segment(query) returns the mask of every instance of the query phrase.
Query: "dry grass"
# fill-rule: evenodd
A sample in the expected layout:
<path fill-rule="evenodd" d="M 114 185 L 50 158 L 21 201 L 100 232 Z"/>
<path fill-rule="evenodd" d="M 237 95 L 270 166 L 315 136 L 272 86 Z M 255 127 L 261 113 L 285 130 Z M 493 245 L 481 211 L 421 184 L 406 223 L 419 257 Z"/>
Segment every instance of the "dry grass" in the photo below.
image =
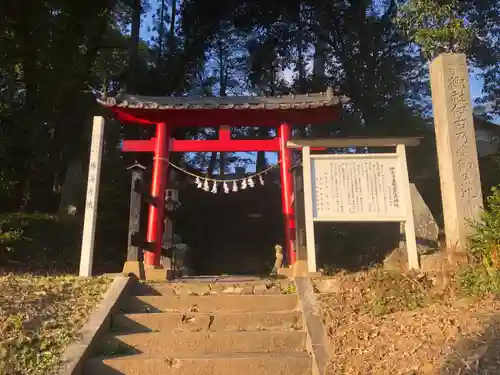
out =
<path fill-rule="evenodd" d="M 335 292 L 320 295 L 324 320 L 331 343 L 331 358 L 327 373 L 347 375 L 429 375 L 500 374 L 500 369 L 500 301 L 492 294 L 478 298 L 464 297 L 454 281 L 444 288 L 434 288 L 432 278 L 424 275 L 404 275 L 377 269 L 355 274 L 338 274 L 334 277 L 336 285 Z"/>
<path fill-rule="evenodd" d="M 75 339 L 77 332 L 110 284 L 111 279 L 102 277 L 86 279 L 70 276 L 46 277 L 6 275 L 0 277 L 0 375 L 48 375 L 57 372 L 60 356 L 68 344 Z"/>

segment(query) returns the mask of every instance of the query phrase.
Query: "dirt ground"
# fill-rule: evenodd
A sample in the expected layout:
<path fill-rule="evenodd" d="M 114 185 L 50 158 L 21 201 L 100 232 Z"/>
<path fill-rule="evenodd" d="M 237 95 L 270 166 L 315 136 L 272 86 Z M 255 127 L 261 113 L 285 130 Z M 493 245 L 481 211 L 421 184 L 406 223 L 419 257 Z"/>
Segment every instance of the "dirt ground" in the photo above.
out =
<path fill-rule="evenodd" d="M 0 375 L 49 375 L 57 372 L 60 356 L 69 343 L 75 339 L 78 330 L 98 303 L 109 286 L 112 280 L 108 278 L 101 277 L 84 279 L 72 276 L 43 277 L 26 274 L 19 275 L 9 274 L 4 276 L 0 275 Z"/>
<path fill-rule="evenodd" d="M 436 280 L 426 275 L 403 275 L 377 269 L 353 274 L 340 273 L 327 279 L 316 280 L 323 317 L 330 341 L 331 359 L 326 374 L 359 375 L 445 375 L 500 374 L 500 299 L 491 294 L 481 298 L 464 297 L 455 288 L 453 282 L 437 285 Z"/>

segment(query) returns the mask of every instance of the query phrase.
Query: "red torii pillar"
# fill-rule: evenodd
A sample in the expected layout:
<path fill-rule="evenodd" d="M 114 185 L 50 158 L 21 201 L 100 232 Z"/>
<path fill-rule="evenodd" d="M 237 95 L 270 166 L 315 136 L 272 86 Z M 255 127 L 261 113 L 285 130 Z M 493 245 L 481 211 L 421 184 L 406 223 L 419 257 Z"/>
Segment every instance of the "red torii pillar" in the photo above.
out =
<path fill-rule="evenodd" d="M 170 129 L 165 122 L 156 124 L 156 140 L 154 148 L 151 190 L 151 196 L 153 201 L 149 209 L 147 236 L 147 242 L 153 247 L 152 251 L 148 250 L 144 252 L 144 264 L 148 267 L 160 267 L 161 257 L 162 240 L 164 228 L 163 220 L 165 209 L 165 191 L 167 187 L 167 181 L 169 162 Z"/>
<path fill-rule="evenodd" d="M 293 161 L 292 158 L 292 150 L 287 148 L 287 142 L 291 139 L 292 133 L 290 125 L 286 123 L 284 123 L 279 126 L 278 132 L 280 148 L 279 152 L 281 184 L 282 210 L 284 219 L 285 247 L 288 265 L 293 265 L 296 259 L 296 255 L 294 247 L 295 239 L 295 231 L 296 225 L 293 201 L 293 178 L 291 170 Z"/>

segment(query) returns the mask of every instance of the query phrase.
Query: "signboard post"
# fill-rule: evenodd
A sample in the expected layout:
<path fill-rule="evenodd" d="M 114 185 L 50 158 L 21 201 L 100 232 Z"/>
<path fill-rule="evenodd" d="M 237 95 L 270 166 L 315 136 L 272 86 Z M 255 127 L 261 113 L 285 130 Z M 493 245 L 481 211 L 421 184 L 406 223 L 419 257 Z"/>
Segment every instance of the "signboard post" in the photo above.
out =
<path fill-rule="evenodd" d="M 401 145 L 397 145 L 396 152 L 399 158 L 400 166 L 400 176 L 402 183 L 402 193 L 403 199 L 406 209 L 406 220 L 404 221 L 406 246 L 408 255 L 408 261 L 409 269 L 419 269 L 419 264 L 415 228 L 410 186 L 405 146 L 400 144 Z"/>
<path fill-rule="evenodd" d="M 397 144 L 395 153 L 349 154 L 333 154 L 311 155 L 309 146 L 303 146 L 304 192 L 304 197 L 308 262 L 308 272 L 316 272 L 316 251 L 314 229 L 314 222 L 404 222 L 408 255 L 409 269 L 419 269 L 414 223 L 410 193 L 410 186 L 407 167 L 405 145 Z"/>
<path fill-rule="evenodd" d="M 101 165 L 103 144 L 104 118 L 100 116 L 95 116 L 93 122 L 93 127 L 90 154 L 86 200 L 81 254 L 79 275 L 83 277 L 88 277 L 92 275 L 92 268 L 94 244 L 97 215 L 97 208 L 99 189 L 99 184 Z"/>

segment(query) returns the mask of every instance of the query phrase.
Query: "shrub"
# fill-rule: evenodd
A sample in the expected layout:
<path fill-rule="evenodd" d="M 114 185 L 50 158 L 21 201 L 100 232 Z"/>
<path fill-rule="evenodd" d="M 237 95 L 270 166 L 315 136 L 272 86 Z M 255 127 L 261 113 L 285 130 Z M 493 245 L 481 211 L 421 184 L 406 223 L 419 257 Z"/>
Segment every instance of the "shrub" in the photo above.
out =
<path fill-rule="evenodd" d="M 474 230 L 469 239 L 469 245 L 471 253 L 477 262 L 483 264 L 490 275 L 500 271 L 500 256 L 499 252 L 500 240 L 500 190 L 498 186 L 491 189 L 492 194 L 487 197 L 487 206 L 478 222 L 473 223 Z"/>
<path fill-rule="evenodd" d="M 78 261 L 81 238 L 81 228 L 80 221 L 74 217 L 43 214 L 13 213 L 0 215 L 0 264 L 5 265 L 10 263 L 17 266 L 36 267 L 42 269 L 49 267 L 66 268 L 74 266 Z"/>
<path fill-rule="evenodd" d="M 469 249 L 476 263 L 465 268 L 461 269 L 457 275 L 457 280 L 460 290 L 466 294 L 472 296 L 483 296 L 491 293 L 500 294 L 500 255 L 499 251 L 500 245 L 500 189 L 498 186 L 491 189 L 491 194 L 487 198 L 487 205 L 479 221 L 472 223 L 474 230 L 469 239 Z"/>
<path fill-rule="evenodd" d="M 470 266 L 460 269 L 456 276 L 457 285 L 462 293 L 468 296 L 473 296 L 482 297 L 489 294 L 500 294 L 500 272 L 488 272 L 486 268 L 481 265 L 470 265 Z"/>

